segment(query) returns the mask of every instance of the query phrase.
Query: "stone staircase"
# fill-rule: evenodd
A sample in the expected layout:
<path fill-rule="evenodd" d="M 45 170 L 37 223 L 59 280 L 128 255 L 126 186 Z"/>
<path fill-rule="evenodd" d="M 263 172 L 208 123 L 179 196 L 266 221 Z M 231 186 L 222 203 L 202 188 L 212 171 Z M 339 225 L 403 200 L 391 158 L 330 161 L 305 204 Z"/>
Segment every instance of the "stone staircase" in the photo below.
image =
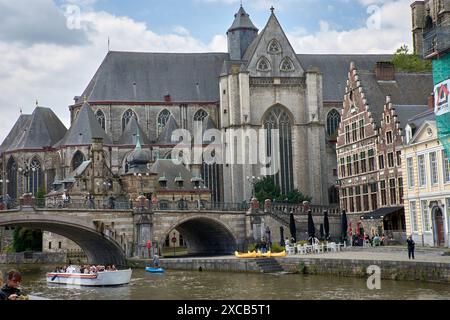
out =
<path fill-rule="evenodd" d="M 280 264 L 275 260 L 277 259 L 269 258 L 262 258 L 256 260 L 256 264 L 262 273 L 284 273 L 284 271 Z"/>

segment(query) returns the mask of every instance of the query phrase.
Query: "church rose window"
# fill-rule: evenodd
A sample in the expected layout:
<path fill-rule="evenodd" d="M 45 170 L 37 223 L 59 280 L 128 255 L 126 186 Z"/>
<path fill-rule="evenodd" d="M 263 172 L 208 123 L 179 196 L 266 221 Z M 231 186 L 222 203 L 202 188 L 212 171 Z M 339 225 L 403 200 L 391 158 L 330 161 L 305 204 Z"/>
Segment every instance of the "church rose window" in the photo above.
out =
<path fill-rule="evenodd" d="M 157 124 L 158 136 L 159 136 L 161 132 L 162 132 L 169 120 L 171 115 L 170 111 L 169 111 L 166 109 L 164 109 L 159 115 Z"/>
<path fill-rule="evenodd" d="M 268 52 L 272 54 L 278 54 L 282 52 L 281 47 L 281 46 L 278 41 L 274 39 L 269 43 Z"/>
<path fill-rule="evenodd" d="M 272 167 L 280 169 L 274 176 L 275 184 L 281 189 L 282 194 L 286 194 L 294 189 L 293 176 L 293 159 L 292 136 L 292 122 L 288 113 L 280 107 L 273 107 L 268 113 L 264 120 L 264 128 L 266 129 L 267 156 L 272 158 Z M 279 130 L 279 138 L 278 142 L 272 140 L 273 130 Z M 277 144 L 278 151 L 274 152 L 276 142 Z M 273 157 L 277 155 L 279 157 Z"/>
<path fill-rule="evenodd" d="M 286 57 L 287 58 L 284 58 L 281 64 L 281 68 L 280 66 L 281 71 L 287 72 L 294 71 L 294 66 L 290 58 Z"/>
<path fill-rule="evenodd" d="M 268 60 L 266 58 L 262 57 L 259 61 L 257 65 L 257 69 L 260 71 L 269 71 L 270 69 L 270 64 Z"/>

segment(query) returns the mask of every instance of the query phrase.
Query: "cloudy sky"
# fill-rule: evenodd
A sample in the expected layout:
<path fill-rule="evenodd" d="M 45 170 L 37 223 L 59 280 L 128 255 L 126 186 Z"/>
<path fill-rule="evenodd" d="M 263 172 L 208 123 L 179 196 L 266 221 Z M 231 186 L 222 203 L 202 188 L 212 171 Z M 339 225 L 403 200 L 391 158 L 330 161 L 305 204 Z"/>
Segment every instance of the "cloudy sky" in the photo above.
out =
<path fill-rule="evenodd" d="M 5 137 L 20 114 L 21 108 L 24 113 L 32 114 L 37 99 L 40 106 L 51 107 L 64 123 L 69 126 L 68 106 L 73 103 L 73 96 L 80 95 L 107 53 L 109 36 L 111 50 L 158 52 L 223 52 L 227 51 L 226 34 L 240 5 L 240 0 L 16 0 L 0 0 L 0 143 Z M 243 5 L 256 26 L 262 30 L 270 14 L 269 8 L 274 5 L 275 12 L 297 53 L 392 53 L 404 43 L 412 47 L 410 8 L 411 0 L 243 0 Z"/>

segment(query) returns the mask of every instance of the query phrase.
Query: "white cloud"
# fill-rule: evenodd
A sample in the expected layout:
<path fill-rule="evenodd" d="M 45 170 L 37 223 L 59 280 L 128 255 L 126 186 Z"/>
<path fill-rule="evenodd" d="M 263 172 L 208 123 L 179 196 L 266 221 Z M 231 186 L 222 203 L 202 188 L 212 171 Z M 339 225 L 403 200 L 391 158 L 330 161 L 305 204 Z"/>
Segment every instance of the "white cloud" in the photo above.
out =
<path fill-rule="evenodd" d="M 226 37 L 221 35 L 214 36 L 210 43 L 205 43 L 193 37 L 188 30 L 180 26 L 170 33 L 166 34 L 158 34 L 149 29 L 145 23 L 137 22 L 127 17 L 120 17 L 104 12 L 98 12 L 81 10 L 81 30 L 77 30 L 86 36 L 85 44 L 71 43 L 74 38 L 68 37 L 64 43 L 49 40 L 45 42 L 25 41 L 13 41 L 0 38 L 0 121 L 0 144 L 18 118 L 20 107 L 26 113 L 33 113 L 36 98 L 41 106 L 51 107 L 64 123 L 69 126 L 70 117 L 68 106 L 73 103 L 73 97 L 81 94 L 96 71 L 108 50 L 108 36 L 111 41 L 111 50 L 158 52 L 189 52 L 226 51 Z M 56 7 L 52 1 L 44 0 L 39 0 L 42 10 L 53 11 L 63 16 L 62 9 Z M 21 16 L 28 12 L 25 6 L 16 6 L 17 13 Z M 71 3 L 81 3 L 90 4 L 93 0 L 72 0 Z M 52 28 L 48 28 L 44 36 L 52 39 Z M 21 20 L 17 18 L 14 22 L 17 29 L 21 27 Z M 0 4 L 7 2 L 16 3 L 8 0 L 0 0 Z"/>
<path fill-rule="evenodd" d="M 368 22 L 367 26 L 361 28 L 342 31 L 333 30 L 327 22 L 323 21 L 319 21 L 320 29 L 317 33 L 305 34 L 304 30 L 300 28 L 287 34 L 292 44 L 298 53 L 388 53 L 392 53 L 403 44 L 408 44 L 411 48 L 412 37 L 411 33 L 410 0 L 391 1 L 375 0 L 357 0 L 365 5 L 371 5 L 375 3 L 379 4 L 379 9 L 371 14 L 368 18 Z"/>

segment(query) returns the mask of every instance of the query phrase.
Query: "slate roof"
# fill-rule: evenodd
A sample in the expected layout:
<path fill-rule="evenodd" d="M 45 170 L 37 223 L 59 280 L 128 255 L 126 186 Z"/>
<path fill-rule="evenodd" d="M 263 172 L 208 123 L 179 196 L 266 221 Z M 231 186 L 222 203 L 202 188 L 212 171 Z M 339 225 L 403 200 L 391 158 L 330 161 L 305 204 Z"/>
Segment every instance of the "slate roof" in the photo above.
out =
<path fill-rule="evenodd" d="M 249 16 L 246 12 L 242 6 L 241 6 L 239 10 L 235 15 L 235 19 L 232 25 L 229 29 L 228 32 L 233 31 L 239 29 L 247 29 L 258 30 L 254 25 L 251 20 Z"/>
<path fill-rule="evenodd" d="M 146 145 L 150 145 L 150 140 L 140 126 L 137 121 L 136 117 L 132 117 L 121 136 L 117 144 L 120 145 L 135 146 L 137 142 L 136 139 L 137 132 L 139 131 L 140 140 L 142 144 Z"/>
<path fill-rule="evenodd" d="M 92 145 L 92 138 L 103 138 L 103 143 L 107 145 L 112 145 L 112 141 L 100 125 L 92 110 L 86 102 L 82 107 L 77 117 L 73 123 L 71 127 L 62 140 L 55 145 L 55 147 L 60 147 L 78 145 Z"/>
<path fill-rule="evenodd" d="M 178 143 L 176 142 L 172 142 L 172 134 L 175 130 L 179 129 L 179 127 L 173 115 L 171 115 L 163 130 L 160 134 L 157 141 L 157 144 L 164 145 L 175 145 Z"/>
<path fill-rule="evenodd" d="M 408 118 L 407 124 L 409 124 L 417 129 L 419 129 L 422 125 L 424 123 L 427 121 L 435 121 L 436 117 L 434 110 L 432 110 L 428 108 L 428 110 L 422 113 L 418 114 L 417 114 L 413 117 L 409 119 Z"/>
<path fill-rule="evenodd" d="M 86 97 L 89 102 L 98 102 L 102 101 L 115 102 L 165 102 L 165 95 L 170 95 L 173 102 L 219 102 L 219 78 L 224 61 L 229 59 L 229 53 L 147 53 L 117 52 L 111 51 L 107 55 L 95 75 L 82 95 Z"/>
<path fill-rule="evenodd" d="M 9 134 L 4 141 L 0 148 L 1 152 L 8 152 L 20 150 L 37 150 L 52 146 L 62 138 L 66 134 L 67 129 L 51 109 L 37 106 L 32 115 L 21 115 Z"/>
<path fill-rule="evenodd" d="M 404 120 L 414 116 L 414 111 L 417 114 L 426 111 L 429 96 L 433 90 L 433 81 L 431 73 L 404 73 L 400 72 L 395 74 L 395 81 L 377 81 L 375 74 L 369 71 L 358 70 L 358 74 L 372 115 L 376 124 L 379 125 L 382 117 L 382 113 L 386 102 L 386 96 L 390 95 L 392 104 L 397 106 L 410 106 L 409 110 L 398 109 L 406 114 Z M 404 122 L 403 127 L 407 124 Z"/>
<path fill-rule="evenodd" d="M 377 62 L 384 61 L 391 61 L 394 55 L 379 55 L 375 54 L 359 55 L 341 55 L 319 54 L 298 54 L 297 56 L 305 71 L 306 70 L 317 67 L 323 75 L 323 102 L 341 102 L 345 93 L 345 89 L 351 62 L 355 62 L 357 69 L 373 71 Z"/>
<path fill-rule="evenodd" d="M 410 119 L 429 110 L 429 109 L 428 105 L 393 105 L 394 110 L 395 108 L 395 113 L 398 115 L 397 119 L 400 123 L 400 127 L 404 130 L 407 124 L 410 123 L 409 120 Z"/>
<path fill-rule="evenodd" d="M 155 162 L 151 168 L 150 172 L 158 175 L 156 181 L 167 181 L 167 189 L 172 190 L 180 189 L 175 181 L 183 181 L 183 190 L 194 190 L 194 185 L 191 180 L 197 180 L 192 175 L 191 171 L 190 171 L 183 165 L 178 165 L 174 164 L 172 160 L 168 159 L 160 159 L 155 161 Z M 203 186 L 202 184 L 199 185 Z"/>

